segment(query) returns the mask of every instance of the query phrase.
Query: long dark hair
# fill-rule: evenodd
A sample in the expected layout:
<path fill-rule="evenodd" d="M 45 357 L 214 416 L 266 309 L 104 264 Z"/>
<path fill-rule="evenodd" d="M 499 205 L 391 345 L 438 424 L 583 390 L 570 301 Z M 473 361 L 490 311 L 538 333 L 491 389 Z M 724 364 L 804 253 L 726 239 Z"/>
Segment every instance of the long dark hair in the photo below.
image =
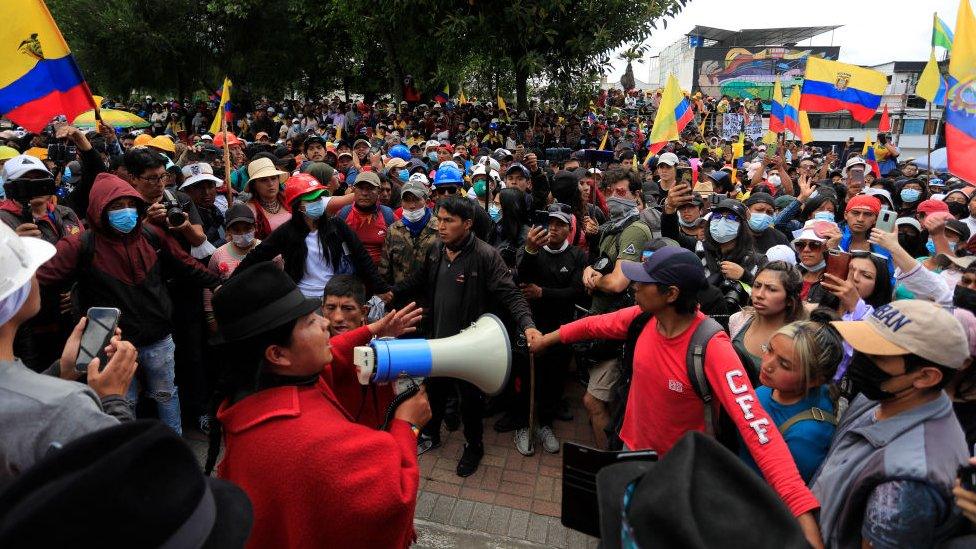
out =
<path fill-rule="evenodd" d="M 751 233 L 748 229 L 747 221 L 744 217 L 740 222 L 739 230 L 734 240 L 735 246 L 727 253 L 721 252 L 721 244 L 716 241 L 712 236 L 709 230 L 705 229 L 705 238 L 703 244 L 706 251 L 719 262 L 721 257 L 722 259 L 732 261 L 748 269 L 744 263 L 744 259 L 755 254 L 755 246 L 753 237 Z"/>
<path fill-rule="evenodd" d="M 234 402 L 258 390 L 260 376 L 265 364 L 264 359 L 265 350 L 271 345 L 290 346 L 293 331 L 298 318 L 273 329 L 250 338 L 225 344 L 220 352 L 221 360 L 217 384 L 209 404 L 209 412 L 212 418 L 210 427 L 208 451 L 205 466 L 205 474 L 209 475 L 213 471 L 220 449 L 222 437 L 222 425 L 217 418 L 217 410 L 224 401 L 229 399 Z"/>
<path fill-rule="evenodd" d="M 306 221 L 306 217 L 301 208 L 301 196 L 294 199 L 290 205 L 292 217 L 279 228 L 287 226 L 289 230 L 303 238 L 300 243 L 293 242 L 282 255 L 285 260 L 285 271 L 296 283 L 304 277 L 305 262 L 308 251 L 304 243 L 304 238 L 310 232 Z M 327 245 L 333 228 L 332 225 L 333 221 L 327 211 L 322 216 L 314 222 L 323 255 L 329 253 L 328 260 L 334 269 L 338 269 L 341 261 L 341 247 L 331 247 Z"/>
<path fill-rule="evenodd" d="M 874 291 L 868 296 L 861 296 L 865 303 L 875 308 L 892 302 L 894 289 L 889 272 L 887 259 L 865 251 L 854 251 L 852 259 L 861 258 L 866 258 L 870 260 L 874 266 L 876 271 L 875 284 Z"/>

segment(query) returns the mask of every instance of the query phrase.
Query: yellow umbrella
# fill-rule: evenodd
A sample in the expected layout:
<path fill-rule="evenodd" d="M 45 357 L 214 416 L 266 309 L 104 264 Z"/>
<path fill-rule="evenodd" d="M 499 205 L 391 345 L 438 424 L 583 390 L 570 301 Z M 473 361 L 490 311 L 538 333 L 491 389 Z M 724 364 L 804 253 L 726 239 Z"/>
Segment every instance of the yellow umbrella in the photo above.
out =
<path fill-rule="evenodd" d="M 149 127 L 150 123 L 137 115 L 126 111 L 110 109 L 100 109 L 102 122 L 116 128 L 142 128 Z M 95 120 L 94 110 L 90 110 L 81 114 L 73 121 L 73 125 L 80 127 L 92 128 L 96 127 Z"/>

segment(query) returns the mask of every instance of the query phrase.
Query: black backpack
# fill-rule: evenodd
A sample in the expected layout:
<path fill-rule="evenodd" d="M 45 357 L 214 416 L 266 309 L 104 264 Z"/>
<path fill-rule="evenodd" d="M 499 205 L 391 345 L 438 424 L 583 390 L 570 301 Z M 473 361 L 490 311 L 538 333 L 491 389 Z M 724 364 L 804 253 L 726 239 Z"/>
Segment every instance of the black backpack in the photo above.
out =
<path fill-rule="evenodd" d="M 686 359 L 688 377 L 695 392 L 702 401 L 705 421 L 705 433 L 718 438 L 725 446 L 735 449 L 738 445 L 735 426 L 723 409 L 716 419 L 713 403 L 714 396 L 704 371 L 705 350 L 709 341 L 718 333 L 725 330 L 718 322 L 710 317 L 706 317 L 696 328 L 689 343 Z M 611 420 L 606 429 L 609 450 L 621 450 L 624 442 L 618 437 L 623 423 L 633 372 L 634 351 L 636 346 L 636 340 L 649 321 L 652 315 L 645 312 L 636 317 L 629 326 L 624 346 L 621 375 L 611 392 Z M 758 383 L 758 370 L 751 367 L 751 361 L 741 355 L 741 350 L 734 346 L 753 386 Z"/>

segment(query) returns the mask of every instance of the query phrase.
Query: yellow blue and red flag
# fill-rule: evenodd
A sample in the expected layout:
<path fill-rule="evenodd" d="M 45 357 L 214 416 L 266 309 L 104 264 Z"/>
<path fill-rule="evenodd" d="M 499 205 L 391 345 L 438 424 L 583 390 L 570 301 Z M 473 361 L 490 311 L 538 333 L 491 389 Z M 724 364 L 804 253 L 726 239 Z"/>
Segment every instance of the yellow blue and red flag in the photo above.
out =
<path fill-rule="evenodd" d="M 96 107 L 90 90 L 53 18 L 42 0 L 9 0 L 0 4 L 0 17 L 5 21 L 0 31 L 0 113 L 31 132 L 40 132 L 55 116 L 64 115 L 71 121 L 80 114 Z"/>
<path fill-rule="evenodd" d="M 886 76 L 880 72 L 849 64 L 809 56 L 807 61 L 799 109 L 811 112 L 834 112 L 844 110 L 849 111 L 854 119 L 863 124 L 872 118 L 876 112 L 888 84 Z"/>
<path fill-rule="evenodd" d="M 449 85 L 445 85 L 444 89 L 435 95 L 434 99 L 437 103 L 444 104 L 448 102 L 450 98 L 450 89 Z"/>
<path fill-rule="evenodd" d="M 948 90 L 945 113 L 946 117 L 945 130 L 949 172 L 971 183 L 976 183 L 976 162 L 972 162 L 976 155 L 976 102 L 973 97 L 976 86 L 976 21 L 968 0 L 961 0 L 958 12 L 948 74 Z"/>
<path fill-rule="evenodd" d="M 874 146 L 870 138 L 870 134 L 868 134 L 864 147 L 864 159 L 876 177 L 880 178 L 881 177 L 879 164 L 878 164 Z"/>
<path fill-rule="evenodd" d="M 783 111 L 784 115 L 784 125 L 785 129 L 793 133 L 794 136 L 800 136 L 802 132 L 800 121 L 800 106 L 802 93 L 799 85 L 795 85 L 792 90 L 790 97 Z"/>
<path fill-rule="evenodd" d="M 916 95 L 917 95 L 936 105 L 944 105 L 946 100 L 947 84 L 940 71 L 933 47 L 930 53 L 930 58 L 921 74 L 916 87 Z"/>
<path fill-rule="evenodd" d="M 649 160 L 651 154 L 655 154 L 666 146 L 669 141 L 678 139 L 681 131 L 693 118 L 693 113 L 689 102 L 683 93 L 675 76 L 671 73 L 668 78 L 660 104 L 651 130 L 649 150 L 648 156 L 645 161 Z"/>
<path fill-rule="evenodd" d="M 778 77 L 775 80 L 771 102 L 771 106 L 769 126 L 769 130 L 776 133 L 780 133 L 784 131 L 784 110 L 785 106 L 780 81 Z"/>
<path fill-rule="evenodd" d="M 222 88 L 220 103 L 216 114 L 209 131 L 211 135 L 216 135 L 217 132 L 221 131 L 222 117 L 226 118 L 228 127 L 231 127 L 232 113 L 232 106 L 230 99 L 232 84 L 231 80 L 226 76 Z"/>

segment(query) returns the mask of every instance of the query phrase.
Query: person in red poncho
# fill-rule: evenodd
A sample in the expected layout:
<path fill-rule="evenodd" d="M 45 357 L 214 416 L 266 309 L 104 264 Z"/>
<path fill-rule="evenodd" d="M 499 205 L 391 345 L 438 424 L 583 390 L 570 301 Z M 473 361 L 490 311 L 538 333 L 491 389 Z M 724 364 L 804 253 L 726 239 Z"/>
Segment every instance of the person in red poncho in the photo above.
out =
<path fill-rule="evenodd" d="M 240 486 L 253 503 L 254 525 L 247 547 L 319 548 L 324 547 L 408 547 L 414 539 L 413 520 L 419 483 L 415 433 L 431 418 L 429 403 L 423 390 L 399 405 L 387 433 L 356 424 L 332 392 L 331 345 L 343 347 L 348 333 L 329 340 L 329 321 L 318 314 L 322 300 L 305 298 L 290 278 L 269 261 L 245 269 L 216 291 L 212 301 L 225 363 L 214 401 L 219 402 L 205 469 L 212 472 L 223 438 L 224 456 L 218 468 L 219 476 Z M 411 331 L 420 318 L 420 309 L 406 308 L 365 327 L 378 336 L 397 336 Z"/>

